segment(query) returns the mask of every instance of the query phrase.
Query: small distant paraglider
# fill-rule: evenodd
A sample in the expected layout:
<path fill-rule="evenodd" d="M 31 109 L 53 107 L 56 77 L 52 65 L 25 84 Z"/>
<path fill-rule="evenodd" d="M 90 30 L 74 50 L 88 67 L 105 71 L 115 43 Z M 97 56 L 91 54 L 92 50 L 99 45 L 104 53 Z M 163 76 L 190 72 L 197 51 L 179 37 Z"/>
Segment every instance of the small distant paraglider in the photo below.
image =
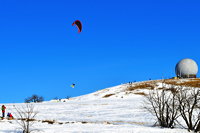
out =
<path fill-rule="evenodd" d="M 75 84 L 72 84 L 71 87 L 74 88 L 75 86 Z"/>
<path fill-rule="evenodd" d="M 73 22 L 72 25 L 73 27 L 75 24 L 78 29 L 78 33 L 80 33 L 82 30 L 82 23 L 78 20 L 77 20 Z"/>

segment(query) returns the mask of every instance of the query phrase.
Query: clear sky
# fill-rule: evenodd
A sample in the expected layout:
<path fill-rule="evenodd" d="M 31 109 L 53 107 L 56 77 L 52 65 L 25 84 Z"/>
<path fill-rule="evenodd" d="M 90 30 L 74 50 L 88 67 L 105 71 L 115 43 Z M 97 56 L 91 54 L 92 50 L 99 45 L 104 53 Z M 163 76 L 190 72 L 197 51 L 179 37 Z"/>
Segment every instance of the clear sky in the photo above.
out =
<path fill-rule="evenodd" d="M 94 0 L 0 0 L 0 88 L 1 94 L 0 99 L 0 103 L 24 102 L 24 99 L 34 94 L 42 95 L 47 101 L 56 97 L 61 98 L 78 96 L 131 81 L 141 81 L 150 79 L 156 79 L 167 78 L 175 76 L 174 68 L 177 62 L 184 58 L 191 58 L 200 64 L 200 58 L 199 54 L 200 48 L 200 1 L 172 0 Z M 79 19 L 83 25 L 82 33 L 78 34 L 75 26 L 72 26 L 73 21 Z M 69 87 L 72 83 L 76 84 L 75 88 Z"/>

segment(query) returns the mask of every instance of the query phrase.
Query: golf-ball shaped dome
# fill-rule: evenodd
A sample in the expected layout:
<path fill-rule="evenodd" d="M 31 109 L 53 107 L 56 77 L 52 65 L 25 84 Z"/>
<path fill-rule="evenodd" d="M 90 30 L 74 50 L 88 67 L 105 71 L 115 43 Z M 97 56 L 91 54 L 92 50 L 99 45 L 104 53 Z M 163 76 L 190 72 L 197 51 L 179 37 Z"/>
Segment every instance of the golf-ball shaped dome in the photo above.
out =
<path fill-rule="evenodd" d="M 177 63 L 175 70 L 176 71 L 176 75 L 179 77 L 184 77 L 182 78 L 186 77 L 188 78 L 191 77 L 196 77 L 196 76 L 198 72 L 198 66 L 196 62 L 194 60 L 190 59 L 186 58 L 188 59 L 183 59 Z"/>

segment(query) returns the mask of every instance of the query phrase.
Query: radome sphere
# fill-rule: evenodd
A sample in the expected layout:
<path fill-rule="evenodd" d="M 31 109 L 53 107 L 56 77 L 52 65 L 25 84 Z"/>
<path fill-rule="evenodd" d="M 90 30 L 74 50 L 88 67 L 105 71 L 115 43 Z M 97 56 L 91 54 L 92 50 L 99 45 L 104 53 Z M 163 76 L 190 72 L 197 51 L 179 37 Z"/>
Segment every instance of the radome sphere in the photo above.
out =
<path fill-rule="evenodd" d="M 198 67 L 197 63 L 193 60 L 188 58 L 184 59 L 183 59 L 178 62 L 176 66 L 175 70 L 177 77 L 182 78 L 196 78 L 196 76 L 198 72 Z"/>

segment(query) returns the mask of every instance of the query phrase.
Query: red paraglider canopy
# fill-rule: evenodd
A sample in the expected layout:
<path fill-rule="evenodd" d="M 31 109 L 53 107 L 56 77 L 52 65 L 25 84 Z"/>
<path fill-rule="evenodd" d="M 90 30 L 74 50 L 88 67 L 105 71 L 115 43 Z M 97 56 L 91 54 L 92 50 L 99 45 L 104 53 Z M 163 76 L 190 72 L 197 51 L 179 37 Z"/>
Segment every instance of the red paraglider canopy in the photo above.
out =
<path fill-rule="evenodd" d="M 72 25 L 73 27 L 74 25 L 75 24 L 78 29 L 78 33 L 80 33 L 82 30 L 82 25 L 80 21 L 78 20 L 77 20 L 73 22 Z"/>

